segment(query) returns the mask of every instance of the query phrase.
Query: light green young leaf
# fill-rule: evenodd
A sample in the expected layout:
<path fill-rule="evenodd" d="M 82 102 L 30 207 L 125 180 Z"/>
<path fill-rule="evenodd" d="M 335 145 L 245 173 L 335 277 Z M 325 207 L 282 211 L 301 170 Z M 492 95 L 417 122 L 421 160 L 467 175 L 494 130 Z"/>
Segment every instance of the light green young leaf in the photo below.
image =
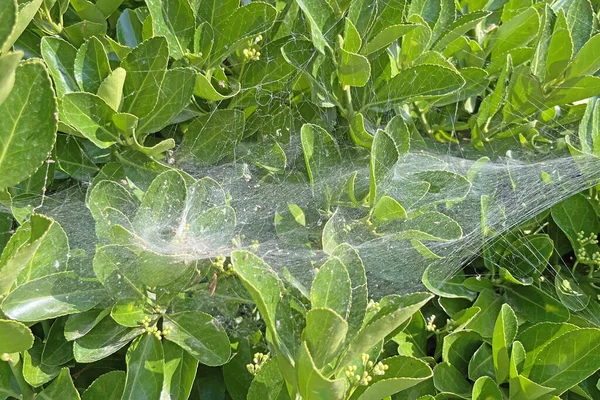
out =
<path fill-rule="evenodd" d="M 316 367 L 320 370 L 330 362 L 338 353 L 345 341 L 348 328 L 347 322 L 337 313 L 328 308 L 317 308 L 313 307 L 306 315 L 306 326 L 303 333 L 303 337 L 312 356 Z"/>
<path fill-rule="evenodd" d="M 164 376 L 164 360 L 162 342 L 150 334 L 145 334 L 133 341 L 127 352 L 126 360 L 127 364 L 127 372 L 125 386 L 121 400 L 138 400 L 160 398 Z"/>
<path fill-rule="evenodd" d="M 538 12 L 534 7 L 530 7 L 505 23 L 502 24 L 491 37 L 486 50 L 489 55 L 491 51 L 493 59 L 504 55 L 513 48 L 524 46 L 531 42 L 537 34 L 540 23 L 540 18 Z"/>
<path fill-rule="evenodd" d="M 98 148 L 106 148 L 120 141 L 120 135 L 114 118 L 117 114 L 102 98 L 94 94 L 83 92 L 72 92 L 64 95 L 60 101 L 60 117 L 61 121 L 71 126 L 86 138 L 93 142 Z"/>
<path fill-rule="evenodd" d="M 96 37 L 92 37 L 83 44 L 78 51 L 74 63 L 74 75 L 81 91 L 93 93 L 97 92 L 101 84 L 111 73 L 108 57 L 105 51 L 103 44 Z"/>
<path fill-rule="evenodd" d="M 493 357 L 496 379 L 496 383 L 502 383 L 508 379 L 510 362 L 509 355 L 512 344 L 517 334 L 518 327 L 517 322 L 517 318 L 512 308 L 507 304 L 503 304 L 495 324 L 492 340 L 492 345 Z"/>
<path fill-rule="evenodd" d="M 313 308 L 328 308 L 334 311 L 343 318 L 347 318 L 351 303 L 351 284 L 347 269 L 343 263 L 337 258 L 329 258 L 320 268 L 312 284 L 310 295 L 311 303 Z"/>
<path fill-rule="evenodd" d="M 419 29 L 419 25 L 401 24 L 397 24 L 386 27 L 366 43 L 360 52 L 360 54 L 367 56 L 372 54 L 387 47 L 395 41 L 408 34 L 414 29 Z"/>
<path fill-rule="evenodd" d="M 120 400 L 125 386 L 126 374 L 124 371 L 112 371 L 102 375 L 93 381 L 91 385 L 84 391 L 81 397 L 82 400 Z"/>
<path fill-rule="evenodd" d="M 582 47 L 588 40 L 594 29 L 594 11 L 592 5 L 589 0 L 574 0 L 567 3 L 566 14 L 568 25 L 571 31 L 571 36 L 573 40 L 574 54 L 577 54 Z"/>
<path fill-rule="evenodd" d="M 308 400 L 319 400 L 323 399 L 342 400 L 346 390 L 346 382 L 342 379 L 330 380 L 323 376 L 317 368 L 310 353 L 306 342 L 303 342 L 298 358 L 296 368 L 299 392 L 303 399 Z"/>
<path fill-rule="evenodd" d="M 15 73 L 20 61 L 23 56 L 23 51 L 14 51 L 16 52 L 11 52 L 5 55 L 0 56 L 0 104 L 6 99 L 12 90 L 14 86 L 15 80 Z"/>
<path fill-rule="evenodd" d="M 566 323 L 561 323 L 544 322 L 533 325 L 519 334 L 518 339 L 523 345 L 524 349 L 526 352 L 526 358 L 521 372 L 524 376 L 528 376 L 532 366 L 546 345 L 566 333 L 577 329 L 577 326 Z"/>
<path fill-rule="evenodd" d="M 464 15 L 449 25 L 445 31 L 446 32 L 437 42 L 432 48 L 434 50 L 440 51 L 446 48 L 451 43 L 472 29 L 491 13 L 488 11 L 475 11 Z"/>
<path fill-rule="evenodd" d="M 120 67 L 113 70 L 111 74 L 104 79 L 99 86 L 97 92 L 98 96 L 102 98 L 113 110 L 118 112 L 120 110 L 123 99 L 123 89 L 126 76 L 126 71 Z"/>
<path fill-rule="evenodd" d="M 0 106 L 0 115 L 4 116 L 6 122 L 0 125 L 0 168 L 3 172 L 0 176 L 0 188 L 13 186 L 30 176 L 39 168 L 49 155 L 55 141 L 57 126 L 56 115 L 56 102 L 50 79 L 43 63 L 39 60 L 24 61 L 17 67 L 14 87 L 4 102 Z"/>
<path fill-rule="evenodd" d="M 341 49 L 340 48 L 341 56 L 341 61 L 338 68 L 340 83 L 344 86 L 362 87 L 366 85 L 370 77 L 371 69 L 368 59 L 364 56 Z"/>
<path fill-rule="evenodd" d="M 548 82 L 560 77 L 567 67 L 573 54 L 573 44 L 564 12 L 560 11 L 557 16 L 553 33 L 551 37 L 547 55 L 545 79 Z"/>
<path fill-rule="evenodd" d="M 42 56 L 52 76 L 58 97 L 60 98 L 66 93 L 78 91 L 79 87 L 75 78 L 74 65 L 77 54 L 77 49 L 68 42 L 62 39 L 48 36 L 44 36 L 41 41 L 41 50 Z"/>
<path fill-rule="evenodd" d="M 565 75 L 565 79 L 568 80 L 581 76 L 595 74 L 600 68 L 600 52 L 597 51 L 600 45 L 600 34 L 595 35 L 586 42 L 576 54 L 568 67 Z"/>
<path fill-rule="evenodd" d="M 20 322 L 2 319 L 0 319 L 0 353 L 15 353 L 28 350 L 33 346 L 34 340 L 34 336 L 28 327 Z"/>
<path fill-rule="evenodd" d="M 490 377 L 485 376 L 479 378 L 474 384 L 472 394 L 472 400 L 483 400 L 502 399 L 502 393 L 497 385 Z"/>

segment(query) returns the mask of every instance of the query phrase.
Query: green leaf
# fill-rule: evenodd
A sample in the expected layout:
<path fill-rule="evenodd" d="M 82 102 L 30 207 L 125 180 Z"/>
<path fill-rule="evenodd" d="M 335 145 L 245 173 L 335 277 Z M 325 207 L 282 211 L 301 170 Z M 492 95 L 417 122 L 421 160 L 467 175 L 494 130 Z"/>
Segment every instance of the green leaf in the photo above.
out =
<path fill-rule="evenodd" d="M 25 325 L 19 322 L 10 320 L 0 319 L 0 354 L 7 353 L 15 353 L 29 350 L 33 345 L 34 341 L 34 337 L 29 328 Z"/>
<path fill-rule="evenodd" d="M 477 332 L 485 339 L 491 339 L 493 335 L 494 325 L 501 308 L 503 301 L 502 297 L 497 295 L 493 289 L 483 289 L 473 304 L 474 307 L 479 307 L 481 310 L 468 325 L 468 328 Z"/>
<path fill-rule="evenodd" d="M 376 34 L 373 38 L 368 41 L 360 52 L 363 55 L 370 55 L 387 47 L 395 41 L 405 35 L 409 34 L 415 27 L 415 25 L 403 24 L 394 24 L 387 27 Z"/>
<path fill-rule="evenodd" d="M 56 160 L 61 170 L 75 179 L 82 181 L 90 181 L 93 176 L 98 172 L 98 168 L 90 158 L 84 149 L 80 140 L 72 136 L 58 135 L 55 146 L 56 156 Z"/>
<path fill-rule="evenodd" d="M 317 369 L 321 369 L 331 361 L 337 354 L 343 345 L 346 338 L 346 334 L 348 330 L 348 325 L 344 319 L 338 314 L 327 308 L 317 308 L 313 307 L 306 315 L 306 326 L 303 333 L 303 336 Z"/>
<path fill-rule="evenodd" d="M 120 67 L 115 69 L 112 73 L 103 80 L 98 89 L 97 94 L 114 110 L 119 112 L 123 98 L 123 88 L 126 76 L 126 71 Z"/>
<path fill-rule="evenodd" d="M 527 320 L 534 323 L 541 322 L 564 322 L 568 320 L 570 314 L 567 308 L 557 300 L 540 289 L 534 286 L 512 286 L 506 288 L 506 293 L 507 303 L 511 305 L 517 313 Z"/>
<path fill-rule="evenodd" d="M 56 103 L 49 76 L 42 62 L 38 60 L 32 60 L 21 63 L 17 68 L 14 87 L 4 102 L 0 106 L 0 115 L 5 116 L 6 122 L 0 125 L 0 170 L 5 171 L 0 177 L 0 187 L 13 186 L 32 175 L 49 155 L 55 140 L 57 127 L 56 115 Z"/>
<path fill-rule="evenodd" d="M 300 135 L 303 153 L 307 171 L 311 184 L 320 183 L 324 181 L 326 176 L 330 169 L 340 158 L 339 150 L 333 137 L 324 129 L 318 125 L 310 124 L 303 124 Z"/>
<path fill-rule="evenodd" d="M 125 386 L 126 374 L 124 371 L 112 371 L 102 375 L 93 381 L 91 385 L 84 391 L 81 397 L 82 400 L 120 400 Z"/>
<path fill-rule="evenodd" d="M 446 28 L 445 33 L 431 49 L 440 51 L 444 49 L 451 43 L 472 29 L 483 20 L 490 15 L 490 11 L 474 11 L 466 14 L 459 18 Z"/>
<path fill-rule="evenodd" d="M 521 372 L 524 376 L 528 376 L 532 366 L 546 345 L 566 333 L 578 329 L 575 325 L 564 323 L 559 323 L 543 322 L 531 326 L 521 333 L 519 334 L 518 339 L 523 345 L 526 354 L 526 358 Z"/>
<path fill-rule="evenodd" d="M 493 353 L 492 348 L 489 344 L 484 342 L 475 353 L 474 353 L 469 362 L 468 369 L 468 378 L 475 381 L 481 377 L 486 376 L 493 378 L 495 378 L 495 369 L 493 359 Z"/>
<path fill-rule="evenodd" d="M 573 54 L 573 44 L 564 12 L 559 12 L 554 27 L 554 31 L 551 37 L 547 55 L 545 80 L 550 81 L 560 77 L 567 67 Z"/>
<path fill-rule="evenodd" d="M 347 270 L 344 264 L 338 259 L 334 258 L 329 258 L 320 268 L 311 286 L 310 297 L 311 303 L 313 308 L 328 308 L 334 311 L 343 318 L 347 318 L 351 303 L 351 281 Z"/>
<path fill-rule="evenodd" d="M 471 354 L 475 353 L 482 343 L 481 337 L 477 332 L 466 330 L 462 331 L 456 331 L 444 337 L 443 341 L 442 360 L 453 366 L 465 375 L 467 375 L 468 368 Z"/>
<path fill-rule="evenodd" d="M 509 371 L 509 353 L 513 342 L 516 336 L 518 328 L 516 315 L 512 308 L 507 304 L 503 304 L 495 324 L 492 342 L 493 359 L 495 368 L 496 382 L 501 383 L 505 381 L 508 377 Z"/>
<path fill-rule="evenodd" d="M 600 330 L 592 328 L 582 328 L 565 333 L 553 340 L 539 353 L 532 366 L 528 378 L 541 385 L 555 388 L 552 394 L 559 395 L 586 378 L 600 368 L 600 355 L 598 351 L 600 344 Z"/>
<path fill-rule="evenodd" d="M 64 334 L 66 340 L 73 341 L 84 336 L 88 333 L 110 313 L 110 307 L 105 309 L 93 309 L 81 313 L 69 315 L 65 323 Z"/>
<path fill-rule="evenodd" d="M 231 261 L 234 269 L 240 279 L 252 297 L 261 315 L 265 322 L 270 333 L 277 341 L 278 336 L 275 322 L 275 318 L 277 307 L 280 301 L 280 297 L 283 290 L 283 284 L 275 272 L 260 258 L 249 252 L 240 250 L 237 250 L 231 253 Z"/>
<path fill-rule="evenodd" d="M 44 0 L 27 0 L 18 2 L 18 10 L 14 24 L 9 35 L 4 37 L 4 40 L 0 40 L 1 47 L 0 50 L 0 54 L 6 54 L 8 50 L 12 47 L 30 23 L 35 16 L 43 1 Z M 9 10 L 7 17 L 10 18 L 11 13 Z M 5 17 L 4 11 L 1 18 Z"/>
<path fill-rule="evenodd" d="M 12 90 L 14 86 L 15 80 L 15 73 L 23 54 L 20 50 L 15 52 L 11 52 L 7 54 L 0 57 L 0 71 L 2 71 L 0 74 L 0 105 L 6 99 Z"/>
<path fill-rule="evenodd" d="M 158 36 L 164 36 L 167 40 L 171 57 L 177 60 L 181 58 L 190 50 L 194 36 L 195 26 L 195 18 L 189 3 L 187 0 L 168 0 L 164 1 L 154 0 L 145 0 L 152 19 L 154 34 Z"/>
<path fill-rule="evenodd" d="M 164 377 L 164 368 L 163 349 L 161 341 L 156 338 L 151 334 L 145 334 L 133 341 L 127 352 L 126 360 L 127 364 L 127 372 L 124 390 L 121 399 L 149 399 L 160 398 L 161 391 Z"/>
<path fill-rule="evenodd" d="M 594 11 L 592 5 L 589 0 L 574 0 L 569 2 L 566 10 L 567 22 L 571 31 L 571 35 L 573 40 L 574 50 L 574 54 L 578 53 L 581 48 L 588 40 L 593 30 L 594 20 Z"/>
<path fill-rule="evenodd" d="M 123 101 L 122 112 L 133 114 L 139 118 L 145 117 L 151 113 L 157 103 L 160 94 L 162 82 L 165 75 L 169 57 L 169 51 L 167 41 L 164 37 L 157 36 L 143 42 L 131 51 L 121 63 L 121 67 L 126 70 L 126 76 L 123 91 Z"/>
<path fill-rule="evenodd" d="M 543 104 L 549 107 L 564 104 L 571 103 L 595 96 L 600 95 L 600 77 L 594 76 L 582 76 L 584 77 L 575 78 L 555 86 L 553 86 L 552 91 L 546 98 Z"/>
<path fill-rule="evenodd" d="M 166 72 L 159 96 L 156 106 L 149 116 L 141 119 L 137 131 L 138 133 L 143 134 L 158 132 L 170 124 L 182 111 L 189 102 L 192 97 L 196 80 L 196 74 L 194 70 L 189 68 L 182 68 L 180 69 L 173 69 Z"/>
<path fill-rule="evenodd" d="M 53 400 L 57 399 L 72 400 L 79 400 L 80 398 L 79 394 L 74 385 L 68 368 L 63 368 L 57 378 L 53 380 L 51 384 L 38 394 L 36 397 L 43 400 Z"/>
<path fill-rule="evenodd" d="M 161 397 L 166 397 L 172 399 L 185 399 L 189 398 L 196 375 L 198 364 L 198 360 L 192 356 L 179 346 L 169 341 L 163 341 L 164 359 L 164 377 Z"/>
<path fill-rule="evenodd" d="M 472 391 L 470 383 L 465 378 L 461 372 L 446 362 L 437 364 L 433 370 L 433 381 L 436 389 L 440 391 L 449 393 L 467 398 L 469 397 Z"/>
<path fill-rule="evenodd" d="M 391 105 L 399 103 L 405 103 L 422 99 L 433 98 L 451 93 L 460 89 L 465 83 L 464 79 L 457 73 L 449 68 L 438 65 L 421 65 L 410 68 L 403 69 L 385 85 L 382 85 L 377 91 L 377 98 L 370 106 L 385 104 Z"/>
<path fill-rule="evenodd" d="M 75 342 L 73 348 L 75 360 L 81 363 L 91 363 L 102 359 L 114 353 L 126 345 L 133 339 L 143 333 L 143 328 L 138 328 L 134 329 L 125 327 L 116 323 L 112 318 L 107 317 L 103 319 L 82 337 L 78 338 Z"/>
<path fill-rule="evenodd" d="M 138 256 L 130 250 L 124 247 L 116 245 L 109 245 L 98 248 L 94 257 L 93 264 L 94 272 L 99 281 L 114 298 L 124 301 L 127 300 L 146 300 L 146 295 L 143 286 L 142 280 L 138 271 Z"/>
<path fill-rule="evenodd" d="M 252 381 L 247 396 L 247 400 L 289 400 L 290 398 L 287 392 L 286 384 L 276 359 L 270 359 L 265 363 L 264 363 Z"/>
<path fill-rule="evenodd" d="M 340 49 L 341 55 L 341 61 L 338 68 L 340 83 L 345 86 L 362 87 L 366 85 L 370 77 L 371 71 L 370 63 L 366 57 L 355 53 L 349 52 L 343 49 Z"/>
<path fill-rule="evenodd" d="M 59 318 L 53 323 L 47 336 L 42 355 L 42 363 L 49 366 L 60 366 L 68 362 L 73 359 L 73 349 L 72 351 L 73 344 L 67 341 L 64 334 L 67 318 Z"/>
<path fill-rule="evenodd" d="M 393 332 L 396 328 L 406 321 L 417 311 L 429 301 L 433 296 L 427 293 L 414 293 L 402 296 L 392 296 L 387 306 L 382 308 L 377 314 L 377 318 L 374 318 L 356 334 L 355 338 L 350 342 L 349 346 L 338 365 L 345 365 L 351 362 L 385 338 L 389 334 Z"/>
<path fill-rule="evenodd" d="M 428 267 L 425 271 L 422 278 L 423 284 L 433 293 L 439 296 L 447 298 L 464 298 L 472 301 L 476 297 L 476 293 L 472 292 L 463 285 L 465 278 L 462 272 L 457 273 L 451 278 L 449 280 L 445 274 L 436 273 L 432 268 Z"/>
<path fill-rule="evenodd" d="M 42 363 L 41 358 L 43 350 L 43 344 L 37 337 L 32 348 L 23 353 L 23 367 L 22 369 L 23 377 L 28 384 L 34 387 L 38 387 L 54 379 L 61 371 L 60 367 L 47 366 Z"/>
<path fill-rule="evenodd" d="M 244 113 L 238 110 L 217 110 L 212 113 L 203 115 L 193 120 L 190 124 L 185 132 L 181 146 L 184 156 L 193 158 L 197 165 L 210 165 L 214 164 L 233 152 L 238 143 L 242 138 L 245 122 Z"/>
<path fill-rule="evenodd" d="M 230 345 L 229 340 L 225 331 L 215 318 L 205 313 L 197 311 L 189 311 L 166 315 L 163 324 L 163 330 L 166 328 L 170 330 L 168 334 L 164 338 L 177 344 L 205 365 L 214 366 L 221 365 L 227 362 L 230 356 Z"/>
<path fill-rule="evenodd" d="M 44 36 L 41 41 L 41 50 L 42 56 L 52 76 L 59 99 L 66 93 L 77 91 L 79 90 L 77 82 L 75 78 L 74 65 L 77 54 L 77 49 L 66 41 L 59 38 Z"/>
<path fill-rule="evenodd" d="M 60 120 L 71 126 L 86 138 L 93 142 L 98 148 L 106 148 L 120 141 L 120 135 L 114 118 L 118 114 L 100 97 L 91 93 L 81 92 L 66 93 L 60 100 Z"/>
<path fill-rule="evenodd" d="M 83 44 L 78 51 L 74 63 L 74 75 L 81 91 L 96 93 L 101 84 L 111 73 L 108 57 L 102 44 L 96 37 L 92 37 Z"/>
<path fill-rule="evenodd" d="M 600 46 L 600 34 L 595 35 L 586 42 L 577 53 L 569 65 L 565 74 L 565 79 L 568 80 L 581 76 L 588 75 L 592 75 L 600 69 L 600 55 L 597 51 L 598 46 Z"/>
<path fill-rule="evenodd" d="M 0 260 L 0 293 L 6 293 L 15 283 L 20 284 L 58 272 L 66 270 L 69 250 L 68 240 L 66 234 L 60 225 L 53 220 L 40 214 L 31 215 L 29 224 L 21 225 L 9 241 Z"/>
<path fill-rule="evenodd" d="M 30 281 L 11 292 L 4 300 L 2 304 L 2 311 L 11 318 L 22 321 L 38 321 L 89 310 L 105 298 L 105 291 L 97 281 L 79 278 L 71 272 L 62 272 Z"/>
<path fill-rule="evenodd" d="M 128 327 L 137 327 L 141 325 L 145 317 L 152 317 L 151 307 L 143 300 L 118 300 L 111 309 L 110 316 L 119 324 Z"/>
<path fill-rule="evenodd" d="M 142 25 L 148 13 L 146 8 L 144 18 L 140 12 L 141 8 L 136 9 L 125 9 L 121 14 L 116 24 L 116 37 L 119 43 L 130 48 L 135 48 L 143 41 L 142 32 Z"/>
<path fill-rule="evenodd" d="M 318 370 L 308 349 L 306 341 L 301 346 L 298 358 L 296 368 L 299 392 L 303 399 L 308 400 L 319 400 L 323 399 L 342 400 L 346 390 L 346 382 L 342 379 L 330 380 L 323 376 Z"/>
<path fill-rule="evenodd" d="M 0 7 L 0 20 L 5 21 L 0 29 L 0 48 L 2 48 L 5 43 L 10 36 L 16 22 L 17 18 L 18 8 L 18 4 L 16 0 L 9 0 L 2 3 Z"/>
<path fill-rule="evenodd" d="M 472 392 L 472 400 L 485 400 L 502 399 L 502 393 L 497 385 L 490 377 L 485 376 L 481 377 L 475 381 Z"/>
<path fill-rule="evenodd" d="M 534 7 L 530 7 L 500 26 L 490 38 L 487 50 L 488 54 L 491 51 L 493 59 L 504 55 L 509 51 L 517 47 L 524 46 L 534 39 L 539 29 L 540 19 L 538 12 Z"/>
<path fill-rule="evenodd" d="M 510 244 L 509 249 L 500 261 L 500 267 L 506 269 L 513 276 L 518 279 L 521 284 L 530 284 L 533 280 L 537 280 L 544 271 L 554 250 L 553 242 L 548 235 L 539 234 L 518 237 L 514 242 Z"/>
<path fill-rule="evenodd" d="M 381 361 L 387 368 L 384 375 L 374 375 L 372 380 L 367 387 L 359 386 L 350 398 L 363 400 L 372 399 L 383 399 L 394 394 L 412 387 L 432 377 L 433 372 L 427 363 L 416 358 L 404 356 L 395 356 L 381 360 Z"/>
<path fill-rule="evenodd" d="M 334 11 L 326 0 L 295 0 L 304 13 L 310 25 L 311 38 L 315 47 L 320 53 L 325 54 L 325 48 L 331 48 L 329 45 L 325 36 L 327 32 L 331 27 L 332 22 L 335 16 Z"/>
<path fill-rule="evenodd" d="M 566 199 L 551 208 L 551 212 L 552 218 L 556 224 L 567 237 L 576 254 L 582 247 L 578 240 L 578 233 L 583 232 L 585 237 L 589 237 L 590 233 L 595 233 L 600 231 L 600 222 L 596 216 L 594 208 L 584 194 L 577 194 Z"/>

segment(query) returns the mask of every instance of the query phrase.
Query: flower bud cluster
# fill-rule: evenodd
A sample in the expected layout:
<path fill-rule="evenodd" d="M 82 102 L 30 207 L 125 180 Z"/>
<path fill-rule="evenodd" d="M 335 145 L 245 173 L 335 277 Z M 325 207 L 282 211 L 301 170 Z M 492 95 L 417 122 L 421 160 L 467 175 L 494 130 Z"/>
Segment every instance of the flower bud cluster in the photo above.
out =
<path fill-rule="evenodd" d="M 253 359 L 253 363 L 247 364 L 246 367 L 249 373 L 253 375 L 257 375 L 261 368 L 267 361 L 270 357 L 269 353 L 265 354 L 261 353 L 255 353 Z"/>

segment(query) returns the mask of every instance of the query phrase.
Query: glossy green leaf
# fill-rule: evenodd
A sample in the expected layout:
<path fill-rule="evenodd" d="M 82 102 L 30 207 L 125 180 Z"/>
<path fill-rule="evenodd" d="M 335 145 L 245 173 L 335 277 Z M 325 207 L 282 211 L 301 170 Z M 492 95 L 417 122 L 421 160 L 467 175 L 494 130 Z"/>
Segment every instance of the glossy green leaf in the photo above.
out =
<path fill-rule="evenodd" d="M 522 373 L 523 375 L 528 376 L 530 369 L 546 345 L 566 333 L 577 329 L 577 326 L 566 323 L 559 323 L 543 322 L 533 325 L 518 335 L 518 339 L 523 345 L 526 352 L 526 359 L 523 366 Z"/>
<path fill-rule="evenodd" d="M 73 349 L 72 351 L 73 344 L 65 339 L 65 325 L 68 318 L 58 318 L 52 325 L 46 339 L 42 356 L 42 362 L 47 365 L 52 366 L 59 366 L 65 364 L 73 359 Z"/>
<path fill-rule="evenodd" d="M 10 36 L 16 22 L 17 18 L 18 8 L 18 4 L 16 0 L 9 0 L 4 2 L 0 7 L 0 19 L 5 22 L 0 29 L 0 48 L 2 48 L 4 44 Z"/>
<path fill-rule="evenodd" d="M 48 366 L 42 363 L 41 359 L 43 350 L 43 345 L 40 339 L 36 338 L 33 347 L 22 354 L 23 360 L 22 369 L 23 377 L 27 383 L 33 387 L 39 387 L 55 378 L 61 372 L 61 368 L 59 367 Z"/>
<path fill-rule="evenodd" d="M 366 85 L 370 77 L 371 68 L 368 59 L 364 56 L 354 53 L 349 52 L 343 49 L 340 49 L 341 53 L 341 61 L 339 67 L 339 77 L 341 84 L 347 86 L 362 87 Z"/>
<path fill-rule="evenodd" d="M 74 65 L 77 54 L 77 49 L 69 43 L 63 39 L 46 36 L 41 40 L 41 50 L 43 58 L 49 70 L 54 82 L 58 97 L 62 97 L 66 93 L 73 92 L 79 90 L 77 82 L 75 78 Z"/>
<path fill-rule="evenodd" d="M 442 356 L 442 360 L 448 363 L 460 371 L 465 375 L 467 374 L 470 359 L 470 355 L 474 354 L 481 345 L 482 341 L 481 336 L 476 332 L 468 330 L 456 331 L 444 337 L 443 341 Z"/>
<path fill-rule="evenodd" d="M 519 315 L 531 322 L 564 322 L 568 320 L 570 314 L 567 308 L 557 300 L 534 286 L 511 286 L 506 291 L 507 304 L 510 304 Z"/>
<path fill-rule="evenodd" d="M 310 24 L 311 39 L 315 47 L 319 52 L 324 53 L 326 47 L 330 48 L 326 38 L 327 31 L 330 27 L 331 22 L 334 16 L 334 11 L 326 0 L 296 0 Z"/>
<path fill-rule="evenodd" d="M 575 0 L 568 3 L 566 10 L 567 22 L 571 31 L 571 35 L 573 39 L 574 52 L 577 53 L 590 37 L 593 30 L 593 25 L 594 13 L 592 5 L 589 0 Z"/>
<path fill-rule="evenodd" d="M 470 384 L 459 370 L 447 363 L 443 362 L 444 363 L 437 364 L 433 370 L 433 381 L 435 386 L 439 391 L 448 393 L 467 398 L 470 396 L 472 390 Z"/>
<path fill-rule="evenodd" d="M 496 383 L 489 377 L 482 377 L 475 381 L 473 388 L 472 395 L 473 400 L 489 400 L 498 399 L 502 398 L 502 393 Z"/>
<path fill-rule="evenodd" d="M 22 321 L 35 321 L 47 319 L 89 310 L 105 298 L 105 291 L 98 282 L 90 279 L 82 279 L 70 272 L 61 272 L 30 281 L 11 292 L 4 300 L 2 304 L 2 311 L 11 318 Z"/>
<path fill-rule="evenodd" d="M 229 340 L 225 331 L 218 321 L 208 314 L 201 312 L 191 312 L 182 312 L 166 316 L 163 325 L 163 330 L 168 327 L 170 330 L 166 339 L 177 344 L 188 352 L 193 356 L 204 364 L 212 366 L 221 365 L 227 362 L 230 356 L 230 345 Z"/>
<path fill-rule="evenodd" d="M 38 11 L 44 0 L 28 0 L 18 2 L 18 9 L 15 20 L 9 35 L 4 37 L 4 40 L 0 40 L 3 44 L 0 48 L 0 53 L 5 54 L 14 45 L 17 40 L 26 29 Z M 11 12 L 8 10 L 7 18 L 10 18 Z M 5 16 L 4 11 L 1 17 Z M 7 21 L 10 22 L 10 19 Z"/>
<path fill-rule="evenodd" d="M 573 45 L 565 14 L 559 11 L 554 27 L 554 31 L 551 37 L 548 49 L 548 54 L 546 62 L 546 72 L 545 77 L 546 81 L 550 81 L 559 77 L 563 73 L 570 61 L 573 54 Z"/>
<path fill-rule="evenodd" d="M 572 62 L 569 65 L 565 74 L 567 80 L 585 75 L 592 75 L 600 69 L 600 54 L 596 51 L 600 43 L 600 35 L 595 35 L 585 43 L 573 58 Z"/>
<path fill-rule="evenodd" d="M 122 348 L 126 345 L 133 339 L 144 332 L 141 328 L 134 329 L 125 327 L 116 323 L 112 318 L 107 317 L 103 319 L 82 337 L 78 338 L 75 342 L 73 348 L 75 360 L 81 363 L 91 363 L 102 359 L 114 353 Z"/>
<path fill-rule="evenodd" d="M 340 159 L 339 150 L 335 141 L 331 135 L 320 126 L 311 124 L 304 124 L 301 130 L 301 141 L 304 158 L 310 182 L 313 184 L 323 181 L 329 169 L 334 163 Z"/>
<path fill-rule="evenodd" d="M 492 58 L 494 58 L 505 55 L 508 51 L 516 47 L 522 46 L 526 45 L 534 39 L 539 29 L 540 19 L 538 12 L 533 6 L 526 9 L 518 15 L 501 25 L 501 26 L 490 39 L 488 50 L 492 52 Z"/>
<path fill-rule="evenodd" d="M 15 83 L 12 90 L 0 107 L 0 114 L 5 116 L 7 122 L 0 126 L 0 169 L 5 172 L 0 176 L 0 187 L 6 187 L 15 185 L 35 172 L 49 155 L 55 140 L 57 127 L 56 115 L 56 103 L 49 76 L 44 66 L 40 61 L 33 60 L 21 63 L 16 70 Z"/>
<path fill-rule="evenodd" d="M 162 342 L 150 334 L 145 334 L 133 341 L 127 352 L 126 360 L 127 364 L 127 372 L 124 390 L 121 399 L 140 399 L 159 398 L 162 388 L 164 376 L 164 359 Z"/>
<path fill-rule="evenodd" d="M 288 394 L 285 382 L 276 359 L 269 359 L 261 368 L 252 381 L 252 382 L 248 391 L 247 400 L 289 400 L 290 398 Z"/>
<path fill-rule="evenodd" d="M 80 313 L 71 315 L 67 318 L 64 329 L 64 335 L 67 341 L 71 341 L 75 340 L 85 335 L 89 332 L 105 317 L 110 313 L 110 308 L 105 309 L 93 309 Z"/>
<path fill-rule="evenodd" d="M 120 400 L 125 386 L 126 374 L 124 371 L 112 371 L 102 375 L 92 382 L 92 383 L 83 393 L 81 397 L 82 400 Z"/>
<path fill-rule="evenodd" d="M 495 370 L 493 356 L 492 346 L 484 342 L 475 352 L 472 356 L 469 362 L 467 375 L 470 380 L 475 381 L 482 377 L 486 376 L 495 379 Z"/>

